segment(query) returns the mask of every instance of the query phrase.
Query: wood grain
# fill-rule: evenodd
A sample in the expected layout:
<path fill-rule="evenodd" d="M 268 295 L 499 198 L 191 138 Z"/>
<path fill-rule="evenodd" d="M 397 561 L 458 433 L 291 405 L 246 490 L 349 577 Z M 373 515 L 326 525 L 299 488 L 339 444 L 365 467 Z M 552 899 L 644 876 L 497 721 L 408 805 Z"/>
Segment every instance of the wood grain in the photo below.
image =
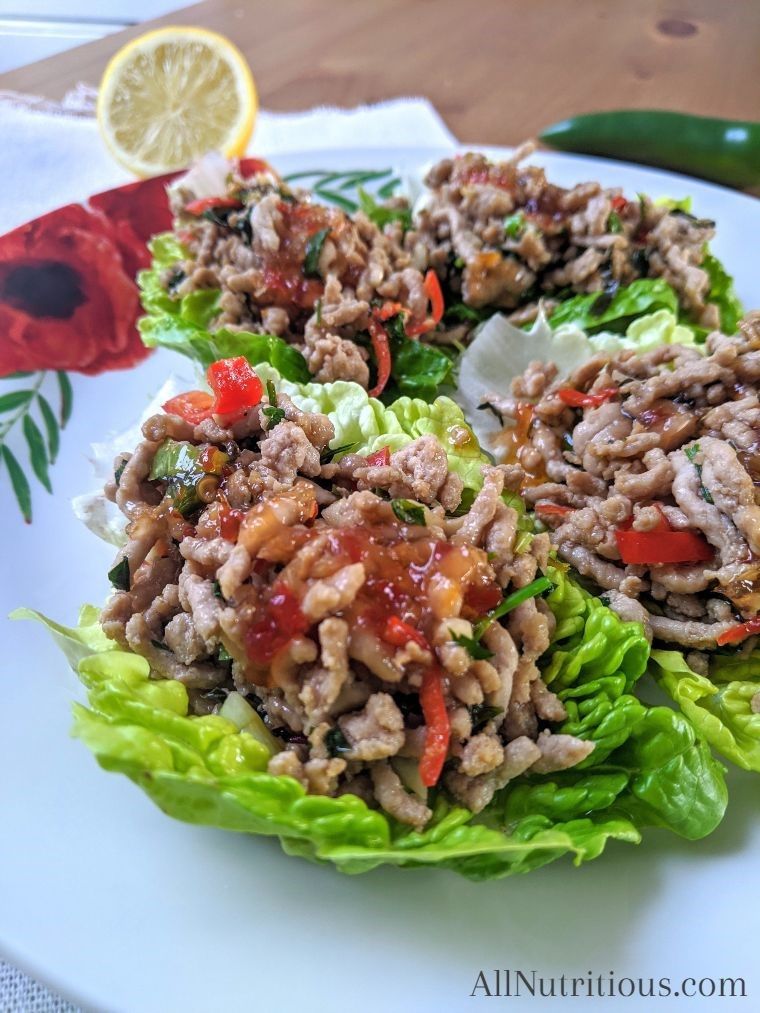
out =
<path fill-rule="evenodd" d="M 209 0 L 172 14 L 0 76 L 0 87 L 59 98 L 79 80 L 96 84 L 109 57 L 123 42 L 148 28 L 164 24 L 199 24 L 225 33 L 240 46 L 254 70 L 262 105 L 271 110 L 294 110 L 324 103 L 346 106 L 409 94 L 428 95 L 453 131 L 463 141 L 512 144 L 571 114 L 597 109 L 661 107 L 739 119 L 756 119 L 760 108 L 760 4 L 755 0 L 636 0 L 482 0 L 468 4 L 458 0 L 258 0 Z"/>

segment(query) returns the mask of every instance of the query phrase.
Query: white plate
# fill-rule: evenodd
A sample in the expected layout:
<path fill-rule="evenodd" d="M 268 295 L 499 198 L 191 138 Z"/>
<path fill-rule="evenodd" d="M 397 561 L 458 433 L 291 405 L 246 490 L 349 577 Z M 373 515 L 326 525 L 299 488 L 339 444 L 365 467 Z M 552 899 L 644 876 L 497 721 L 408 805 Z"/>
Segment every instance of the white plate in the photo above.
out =
<path fill-rule="evenodd" d="M 367 1012 L 469 1010 L 478 972 L 498 968 L 560 976 L 608 975 L 661 978 L 744 976 L 748 995 L 757 995 L 757 856 L 760 843 L 757 776 L 730 771 L 730 805 L 724 822 L 710 838 L 689 844 L 666 832 L 647 831 L 640 847 L 612 843 L 601 858 L 577 870 L 565 859 L 525 877 L 477 885 L 444 871 L 383 869 L 354 878 L 283 855 L 276 841 L 180 824 L 164 816 L 129 780 L 102 772 L 83 745 L 68 738 L 71 699 L 84 694 L 43 630 L 17 622 L 4 626 L 0 733 L 0 948 L 6 956 L 85 1005 L 119 1011 L 331 1011 L 354 1008 Z M 22 525 L 3 476 L 0 485 L 2 584 L 0 613 L 24 603 L 70 623 L 80 602 L 104 599 L 112 553 L 78 525 L 67 499 L 89 487 L 88 443 L 131 423 L 170 370 L 192 372 L 178 357 L 162 352 L 134 370 L 74 379 L 74 409 L 53 474 L 54 498 L 36 487 L 34 524 Z M 759 301 L 757 239 L 760 234 L 760 201 L 686 178 L 607 161 L 558 155 L 540 155 L 553 180 L 566 185 L 586 178 L 656 195 L 693 196 L 696 213 L 718 220 L 715 250 L 733 274 L 745 306 Z M 442 154 L 432 150 L 375 150 L 321 153 L 279 158 L 279 170 L 412 167 Z M 588 999 L 511 1001 L 519 1009 L 587 1009 Z M 647 1009 L 674 1009 L 673 1000 L 647 1000 Z M 714 998 L 700 1008 L 719 1009 Z"/>

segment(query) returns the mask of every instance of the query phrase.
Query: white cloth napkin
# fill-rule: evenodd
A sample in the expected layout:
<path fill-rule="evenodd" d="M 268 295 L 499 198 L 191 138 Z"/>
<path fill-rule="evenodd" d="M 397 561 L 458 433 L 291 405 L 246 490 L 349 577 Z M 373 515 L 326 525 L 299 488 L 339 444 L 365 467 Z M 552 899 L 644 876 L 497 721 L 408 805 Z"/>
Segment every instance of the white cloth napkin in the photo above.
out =
<path fill-rule="evenodd" d="M 134 179 L 113 160 L 102 141 L 91 112 L 92 98 L 88 89 L 79 88 L 60 107 L 38 100 L 31 103 L 26 97 L 0 92 L 0 122 L 5 143 L 0 146 L 0 234 L 59 206 Z M 404 98 L 345 110 L 325 107 L 294 113 L 260 112 L 248 153 L 271 157 L 288 152 L 341 148 L 410 147 L 450 147 L 457 143 L 432 105 L 424 98 Z"/>
<path fill-rule="evenodd" d="M 134 179 L 115 163 L 101 140 L 93 115 L 95 92 L 80 85 L 59 105 L 34 97 L 0 91 L 0 124 L 5 142 L 0 146 L 0 234 L 61 205 L 86 198 L 92 194 L 130 181 Z M 260 112 L 248 153 L 273 158 L 282 153 L 347 148 L 428 147 L 455 147 L 457 142 L 433 106 L 425 98 L 404 98 L 348 109 L 323 107 L 296 113 Z M 0 1012 L 5 1013 L 76 1013 L 75 1008 L 12 966 L 0 961 Z"/>

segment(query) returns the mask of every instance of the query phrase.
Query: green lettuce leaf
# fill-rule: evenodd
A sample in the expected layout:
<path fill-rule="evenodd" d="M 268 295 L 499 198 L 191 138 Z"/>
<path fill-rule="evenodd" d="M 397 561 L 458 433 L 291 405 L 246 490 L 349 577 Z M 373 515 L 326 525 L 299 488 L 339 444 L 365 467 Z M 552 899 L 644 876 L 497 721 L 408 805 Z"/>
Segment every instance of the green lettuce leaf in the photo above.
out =
<path fill-rule="evenodd" d="M 654 707 L 649 709 L 635 727 L 627 741 L 609 761 L 631 771 L 630 791 L 620 796 L 612 809 L 623 813 L 640 826 L 651 825 L 665 827 L 690 840 L 698 839 L 707 835 L 721 822 L 727 803 L 727 790 L 724 778 L 724 768 L 713 759 L 708 744 L 681 715 L 665 707 Z"/>
<path fill-rule="evenodd" d="M 582 733 L 597 742 L 598 766 L 541 777 L 524 777 L 513 782 L 477 817 L 435 792 L 433 821 L 424 832 L 411 831 L 351 794 L 336 798 L 309 796 L 295 779 L 267 774 L 272 738 L 259 738 L 221 715 L 189 716 L 186 687 L 176 681 L 152 680 L 147 662 L 102 637 L 96 608 L 83 609 L 78 629 L 69 630 L 25 609 L 14 617 L 40 619 L 73 653 L 70 657 L 88 691 L 88 706 L 74 706 L 74 734 L 84 741 L 105 769 L 129 776 L 169 815 L 189 822 L 244 832 L 278 836 L 286 852 L 322 862 L 330 861 L 345 873 L 360 873 L 384 863 L 408 867 L 439 866 L 479 881 L 529 871 L 567 854 L 578 864 L 599 856 L 609 840 L 638 843 L 642 826 L 659 824 L 690 838 L 709 832 L 721 818 L 726 800 L 721 770 L 690 726 L 676 712 L 627 703 L 626 688 L 638 678 L 646 661 L 646 643 L 640 630 L 635 631 L 557 570 L 551 572 L 555 587 L 547 599 L 556 615 L 558 636 L 553 651 L 554 681 L 570 701 L 587 701 L 591 706 L 578 715 Z M 571 650 L 588 642 L 595 646 L 574 664 Z M 609 651 L 600 650 L 599 636 L 607 637 Z"/>
<path fill-rule="evenodd" d="M 734 334 L 737 330 L 737 325 L 744 313 L 743 307 L 736 293 L 733 278 L 727 271 L 719 259 L 706 248 L 702 264 L 710 279 L 710 289 L 707 301 L 714 304 L 718 307 L 720 318 L 720 329 L 727 334 Z"/>
<path fill-rule="evenodd" d="M 760 693 L 760 658 L 718 658 L 713 662 L 710 679 L 691 670 L 681 652 L 654 649 L 651 654 L 652 671 L 661 687 L 671 696 L 691 723 L 717 752 L 744 769 L 760 772 L 760 714 L 752 710 L 752 699 Z M 727 674 L 731 681 L 721 681 Z"/>
<path fill-rule="evenodd" d="M 272 380 L 277 388 L 290 396 L 295 404 L 303 410 L 324 413 L 329 417 L 335 429 L 335 435 L 330 445 L 334 448 L 350 446 L 353 452 L 366 455 L 388 446 L 392 452 L 400 449 L 418 437 L 429 434 L 437 438 L 446 451 L 450 469 L 458 474 L 468 488 L 478 490 L 482 484 L 482 467 L 490 461 L 482 450 L 460 407 L 448 397 L 439 397 L 430 403 L 420 398 L 402 397 L 387 406 L 377 399 L 371 398 L 360 385 L 347 381 L 336 381 L 329 383 L 293 383 L 280 377 L 274 369 L 262 363 L 256 371 L 263 380 Z"/>
<path fill-rule="evenodd" d="M 97 610 L 89 606 L 82 614 L 83 627 L 70 631 L 29 610 L 18 610 L 15 618 L 38 618 L 56 633 L 82 645 L 92 639 L 98 650 L 78 660 L 78 672 L 88 691 L 89 706 L 74 705 L 74 734 L 88 746 L 104 769 L 125 774 L 143 789 L 168 815 L 189 822 L 250 833 L 280 836 L 285 851 L 319 861 L 330 861 L 347 874 L 366 871 L 384 863 L 405 866 L 438 865 L 475 879 L 495 878 L 536 868 L 569 853 L 577 864 L 599 856 L 609 838 L 636 843 L 641 836 L 627 817 L 593 812 L 593 805 L 581 816 L 582 807 L 557 819 L 540 812 L 522 814 L 500 829 L 474 822 L 470 812 L 438 798 L 431 827 L 420 833 L 401 826 L 352 795 L 333 798 L 306 795 L 302 786 L 292 778 L 269 775 L 265 770 L 270 753 L 261 741 L 219 715 L 188 716 L 187 690 L 177 681 L 152 680 L 146 660 L 104 641 L 97 625 Z"/>
<path fill-rule="evenodd" d="M 589 334 L 601 331 L 625 332 L 630 322 L 640 316 L 665 308 L 674 314 L 678 314 L 678 301 L 676 293 L 668 283 L 661 279 L 637 279 L 627 286 L 620 287 L 612 296 L 598 292 L 574 296 L 561 302 L 548 319 L 553 329 L 565 324 L 572 324 Z"/>

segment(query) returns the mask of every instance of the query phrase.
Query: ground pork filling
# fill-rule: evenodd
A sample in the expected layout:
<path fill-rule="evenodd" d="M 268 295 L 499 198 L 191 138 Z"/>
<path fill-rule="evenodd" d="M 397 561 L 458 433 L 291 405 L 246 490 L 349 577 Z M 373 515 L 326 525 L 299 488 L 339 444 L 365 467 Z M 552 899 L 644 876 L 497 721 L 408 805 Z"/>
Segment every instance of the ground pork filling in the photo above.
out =
<path fill-rule="evenodd" d="M 282 746 L 269 763 L 270 772 L 295 777 L 312 794 L 356 793 L 407 825 L 422 829 L 432 816 L 427 800 L 432 742 L 447 732 L 434 781 L 474 812 L 480 811 L 503 786 L 526 771 L 545 773 L 570 767 L 588 756 L 594 744 L 551 730 L 567 716 L 561 701 L 542 681 L 537 662 L 548 647 L 555 621 L 542 599 L 529 598 L 486 629 L 477 659 L 467 646 L 474 624 L 501 601 L 505 591 L 530 584 L 547 561 L 548 537 L 540 534 L 516 555 L 517 516 L 501 495 L 516 469 L 485 467 L 483 488 L 465 514 L 453 516 L 462 493 L 462 481 L 448 471 L 445 451 L 432 436 L 421 437 L 379 464 L 354 454 L 324 464 L 334 428 L 325 416 L 301 412 L 282 394 L 276 403 L 286 416 L 273 425 L 261 406 L 227 429 L 218 418 L 194 426 L 173 415 L 157 415 L 143 424 L 144 443 L 116 460 L 116 478 L 105 490 L 128 517 L 128 542 L 116 561 L 119 586 L 101 614 L 106 635 L 149 661 L 154 677 L 177 679 L 186 685 L 195 714 L 215 712 L 232 690 L 244 695 Z"/>
<path fill-rule="evenodd" d="M 246 179 L 230 172 L 224 194 L 198 202 L 191 191 L 175 184 L 171 193 L 175 232 L 189 253 L 187 259 L 166 270 L 162 280 L 169 295 L 177 298 L 202 289 L 220 289 L 219 313 L 211 327 L 262 331 L 281 336 L 301 349 L 317 381 L 352 380 L 369 389 L 371 383 L 370 331 L 390 308 L 403 312 L 407 334 L 414 339 L 449 344 L 466 340 L 480 313 L 506 309 L 521 323 L 536 316 L 538 296 L 551 297 L 597 291 L 612 295 L 618 287 L 641 277 L 662 277 L 673 286 L 689 316 L 704 327 L 717 327 L 717 308 L 707 301 L 711 283 L 702 265 L 705 246 L 713 235 L 713 224 L 642 198 L 628 202 L 618 190 L 606 190 L 592 181 L 567 190 L 548 182 L 543 169 L 519 164 L 533 148 L 524 144 L 510 161 L 494 164 L 476 153 L 441 161 L 427 174 L 428 199 L 409 230 L 396 218 L 380 228 L 361 210 L 351 214 L 315 203 L 306 191 L 290 188 L 267 168 Z M 431 322 L 424 279 L 427 271 L 436 272 L 449 313 Z M 465 303 L 464 315 L 451 309 L 456 303 Z"/>
<path fill-rule="evenodd" d="M 535 363 L 513 385 L 513 398 L 489 398 L 510 423 L 498 439 L 508 461 L 521 465 L 524 474 L 522 492 L 550 532 L 559 555 L 605 592 L 610 604 L 623 618 L 642 621 L 651 638 L 695 649 L 694 663 L 700 666 L 699 651 L 743 639 L 742 650 L 752 649 L 754 639 L 747 640 L 760 605 L 760 313 L 753 312 L 740 322 L 737 335 L 709 334 L 703 352 L 694 347 L 664 346 L 642 355 L 629 351 L 588 361 L 566 380 L 558 381 L 554 365 Z M 734 636 L 747 622 L 743 637 Z M 535 398 L 524 398 L 529 386 Z"/>

